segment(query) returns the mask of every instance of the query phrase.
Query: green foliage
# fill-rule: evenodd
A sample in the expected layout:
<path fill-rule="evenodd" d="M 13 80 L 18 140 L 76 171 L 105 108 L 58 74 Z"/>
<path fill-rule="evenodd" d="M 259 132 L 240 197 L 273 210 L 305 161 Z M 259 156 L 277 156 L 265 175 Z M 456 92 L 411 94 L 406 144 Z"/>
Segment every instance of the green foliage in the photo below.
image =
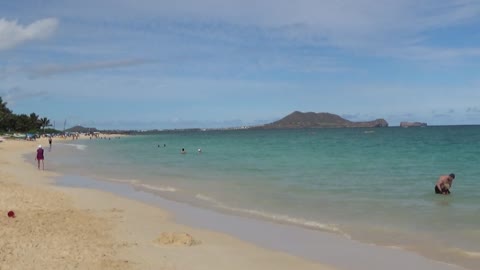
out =
<path fill-rule="evenodd" d="M 0 115 L 5 114 L 10 114 L 12 113 L 11 110 L 10 110 L 6 107 L 7 103 L 5 101 L 4 103 L 1 97 L 0 98 Z"/>
<path fill-rule="evenodd" d="M 43 132 L 45 134 L 55 134 L 62 133 L 61 131 L 51 128 L 45 128 Z"/>
<path fill-rule="evenodd" d="M 18 115 L 13 113 L 7 106 L 7 102 L 4 102 L 0 96 L 0 132 L 25 132 L 35 133 L 39 131 L 42 127 L 44 128 L 50 126 L 50 120 L 46 118 L 40 118 L 40 116 L 34 113 L 29 114 L 31 115 L 22 114 Z"/>
<path fill-rule="evenodd" d="M 39 119 L 39 121 L 41 125 L 41 126 L 43 129 L 43 133 L 45 133 L 45 128 L 49 126 L 51 126 L 50 121 L 48 118 L 44 117 L 44 118 Z"/>
<path fill-rule="evenodd" d="M 5 101 L 4 103 L 1 97 L 0 98 L 0 130 L 4 130 L 6 128 L 7 124 L 11 122 L 11 117 L 10 117 L 12 112 L 7 108 L 7 104 Z"/>

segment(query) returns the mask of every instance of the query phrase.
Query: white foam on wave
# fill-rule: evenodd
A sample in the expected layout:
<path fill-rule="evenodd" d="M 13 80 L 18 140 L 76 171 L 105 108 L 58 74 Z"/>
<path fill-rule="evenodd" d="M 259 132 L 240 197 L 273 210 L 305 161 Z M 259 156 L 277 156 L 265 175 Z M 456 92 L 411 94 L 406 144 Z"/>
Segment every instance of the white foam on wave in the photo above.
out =
<path fill-rule="evenodd" d="M 114 178 L 108 177 L 110 178 L 104 178 L 103 180 L 120 183 L 129 184 L 135 187 L 138 187 L 150 190 L 165 192 L 176 192 L 177 190 L 176 188 L 168 186 L 163 186 L 151 185 L 142 183 L 142 181 L 137 179 L 124 179 Z"/>
<path fill-rule="evenodd" d="M 219 204 L 222 204 L 213 198 L 202 194 L 196 194 L 196 196 L 195 197 L 200 200 L 211 202 L 215 204 L 221 205 Z"/>
<path fill-rule="evenodd" d="M 138 184 L 136 185 L 150 190 L 152 190 L 164 192 L 176 192 L 177 190 L 176 188 L 168 186 L 156 186 L 145 184 Z"/>
<path fill-rule="evenodd" d="M 203 194 L 196 194 L 195 198 L 204 201 L 212 203 L 216 207 L 235 212 L 256 216 L 277 222 L 290 224 L 312 229 L 325 231 L 339 234 L 351 240 L 351 236 L 341 230 L 334 224 L 325 224 L 315 221 L 308 220 L 301 218 L 291 217 L 287 215 L 281 214 L 277 214 L 265 212 L 260 210 L 231 207 L 213 198 Z"/>
<path fill-rule="evenodd" d="M 85 151 L 87 147 L 87 145 L 79 144 L 63 144 L 69 146 L 74 147 L 78 150 Z"/>
<path fill-rule="evenodd" d="M 449 250 L 460 255 L 471 258 L 480 258 L 480 252 L 478 251 L 471 251 L 459 248 L 452 248 Z"/>
<path fill-rule="evenodd" d="M 104 179 L 110 181 L 114 182 L 125 183 L 133 185 L 135 185 L 141 182 L 139 181 L 141 180 L 133 179 L 127 179 L 111 178 L 106 178 Z"/>
<path fill-rule="evenodd" d="M 465 254 L 470 257 L 480 258 L 480 252 L 468 251 L 464 251 Z"/>

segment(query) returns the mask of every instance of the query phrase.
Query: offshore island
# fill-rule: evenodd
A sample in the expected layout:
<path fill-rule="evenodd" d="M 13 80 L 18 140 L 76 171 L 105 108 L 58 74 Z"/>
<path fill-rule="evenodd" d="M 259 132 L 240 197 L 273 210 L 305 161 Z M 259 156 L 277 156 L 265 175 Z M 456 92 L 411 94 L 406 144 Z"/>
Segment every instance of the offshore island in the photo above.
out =
<path fill-rule="evenodd" d="M 209 128 L 205 129 L 199 128 L 169 129 L 157 130 L 159 129 L 141 131 L 137 130 L 102 130 L 101 133 L 126 134 L 132 135 L 139 134 L 152 134 L 168 132 L 187 131 L 223 130 L 254 129 L 294 129 L 317 128 L 380 128 L 389 126 L 388 122 L 384 119 L 381 118 L 370 121 L 356 122 L 345 119 L 335 114 L 323 112 L 319 113 L 311 112 L 303 112 L 295 111 L 277 121 L 262 125 L 224 128 Z M 88 133 L 100 131 L 95 128 L 91 128 L 79 126 L 76 126 L 66 130 L 66 132 L 71 132 Z"/>
<path fill-rule="evenodd" d="M 320 113 L 308 112 L 304 113 L 302 112 L 296 111 L 273 123 L 266 124 L 262 126 L 253 127 L 251 128 L 270 129 L 284 129 L 307 128 L 367 128 L 384 127 L 388 127 L 388 122 L 383 119 L 378 119 L 370 121 L 362 122 L 354 122 L 343 118 L 338 115 L 324 112 Z"/>
<path fill-rule="evenodd" d="M 421 122 L 405 122 L 405 121 L 400 123 L 400 127 L 408 128 L 409 127 L 426 127 L 427 125 L 427 123 Z"/>

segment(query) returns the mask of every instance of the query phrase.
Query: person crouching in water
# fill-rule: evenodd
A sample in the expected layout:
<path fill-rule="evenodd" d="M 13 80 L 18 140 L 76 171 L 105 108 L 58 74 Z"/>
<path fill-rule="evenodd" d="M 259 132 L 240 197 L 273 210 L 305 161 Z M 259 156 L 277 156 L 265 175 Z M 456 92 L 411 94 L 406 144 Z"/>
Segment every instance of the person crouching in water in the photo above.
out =
<path fill-rule="evenodd" d="M 444 175 L 440 176 L 435 186 L 435 193 L 437 194 L 441 194 L 446 195 L 450 194 L 450 189 L 452 186 L 454 178 L 455 180 L 455 175 L 456 174 L 452 173 L 448 175 Z"/>

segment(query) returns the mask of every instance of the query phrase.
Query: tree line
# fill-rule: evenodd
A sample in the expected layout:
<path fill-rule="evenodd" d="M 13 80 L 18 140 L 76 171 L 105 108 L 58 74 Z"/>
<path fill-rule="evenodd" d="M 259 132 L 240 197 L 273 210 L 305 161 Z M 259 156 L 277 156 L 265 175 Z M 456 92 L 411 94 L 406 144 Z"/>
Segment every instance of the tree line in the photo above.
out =
<path fill-rule="evenodd" d="M 13 132 L 36 133 L 42 130 L 45 132 L 47 127 L 51 126 L 51 123 L 49 119 L 45 117 L 41 118 L 38 114 L 32 113 L 30 115 L 24 114 L 14 114 L 7 106 L 7 102 L 4 102 L 0 96 L 0 132 Z M 51 132 L 49 128 L 48 132 Z"/>

